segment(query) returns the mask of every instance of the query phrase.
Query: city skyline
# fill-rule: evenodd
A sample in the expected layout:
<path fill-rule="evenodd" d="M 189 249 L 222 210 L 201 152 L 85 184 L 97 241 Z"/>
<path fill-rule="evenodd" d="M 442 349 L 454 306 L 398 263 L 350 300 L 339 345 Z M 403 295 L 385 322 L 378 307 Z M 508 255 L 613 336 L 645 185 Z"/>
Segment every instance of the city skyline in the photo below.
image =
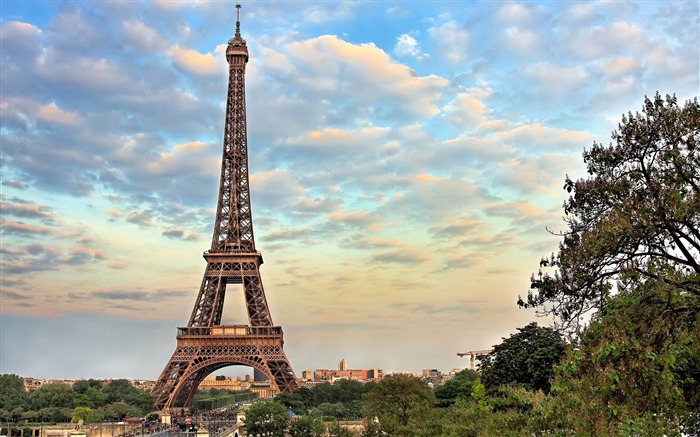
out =
<path fill-rule="evenodd" d="M 355 368 L 383 368 L 385 373 L 470 366 L 457 352 L 489 348 L 533 320 L 545 326 L 552 321 L 516 307 L 518 294 L 525 295 L 540 258 L 556 250 L 559 239 L 547 232 L 563 229 L 564 177 L 586 177 L 581 152 L 595 141 L 607 144 L 623 113 L 640 110 L 645 95 L 675 93 L 680 100 L 695 97 L 700 86 L 698 2 L 435 2 L 242 2 L 241 31 L 250 51 L 246 87 L 251 200 L 257 248 L 266 259 L 260 272 L 274 322 L 285 329 L 285 350 L 296 373 L 344 358 Z M 224 50 L 235 26 L 235 2 L 97 2 L 3 1 L 0 12 L 2 39 L 2 211 L 0 372 L 39 378 L 157 378 L 173 349 L 177 327 L 186 325 L 198 290 L 213 229 L 221 154 L 227 72 Z M 226 324 L 246 324 L 242 294 L 230 285 L 223 317 Z"/>

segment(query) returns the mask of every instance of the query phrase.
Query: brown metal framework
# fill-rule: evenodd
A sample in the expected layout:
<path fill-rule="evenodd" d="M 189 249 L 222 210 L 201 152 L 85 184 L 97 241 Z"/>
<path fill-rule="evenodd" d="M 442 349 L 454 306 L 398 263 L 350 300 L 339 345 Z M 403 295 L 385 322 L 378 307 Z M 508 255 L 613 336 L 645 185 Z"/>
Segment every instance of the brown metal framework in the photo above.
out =
<path fill-rule="evenodd" d="M 263 257 L 255 248 L 250 200 L 247 143 L 245 91 L 245 67 L 249 57 L 246 42 L 240 35 L 240 5 L 238 9 L 235 35 L 228 43 L 226 55 L 229 66 L 229 78 L 220 185 L 216 218 L 211 247 L 204 255 L 207 264 L 199 292 L 187 326 L 178 328 L 177 347 L 151 392 L 154 397 L 156 409 L 188 408 L 199 384 L 206 376 L 221 368 L 232 365 L 245 365 L 259 370 L 270 378 L 272 392 L 292 391 L 298 387 L 296 377 L 283 349 L 283 332 L 281 327 L 273 325 L 259 272 Z M 243 284 L 246 305 L 250 325 L 221 325 L 226 287 L 228 283 Z"/>

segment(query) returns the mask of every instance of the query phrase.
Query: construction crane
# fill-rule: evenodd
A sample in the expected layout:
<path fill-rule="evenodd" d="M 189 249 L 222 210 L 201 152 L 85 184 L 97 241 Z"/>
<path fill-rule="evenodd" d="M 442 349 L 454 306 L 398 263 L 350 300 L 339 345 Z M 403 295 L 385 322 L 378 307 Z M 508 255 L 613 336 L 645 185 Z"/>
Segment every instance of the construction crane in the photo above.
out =
<path fill-rule="evenodd" d="M 458 352 L 457 355 L 459 357 L 464 357 L 465 355 L 469 355 L 470 357 L 470 364 L 471 370 L 474 370 L 475 366 L 475 357 L 478 355 L 482 355 L 489 354 L 493 352 L 493 348 L 488 350 L 477 350 L 465 352 Z"/>

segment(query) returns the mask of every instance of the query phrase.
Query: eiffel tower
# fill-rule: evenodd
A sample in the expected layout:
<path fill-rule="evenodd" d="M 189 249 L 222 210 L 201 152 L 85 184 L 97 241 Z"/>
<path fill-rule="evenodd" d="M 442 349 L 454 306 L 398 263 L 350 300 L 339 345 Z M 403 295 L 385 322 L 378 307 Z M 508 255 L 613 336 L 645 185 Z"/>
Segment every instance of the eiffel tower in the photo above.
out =
<path fill-rule="evenodd" d="M 272 393 L 292 391 L 298 387 L 296 377 L 283 349 L 283 329 L 273 324 L 264 292 L 259 270 L 263 260 L 262 255 L 255 248 L 250 198 L 247 144 L 245 92 L 245 67 L 249 57 L 246 42 L 240 35 L 240 5 L 236 5 L 237 15 L 235 36 L 229 40 L 226 55 L 229 66 L 229 79 L 223 145 L 223 153 L 217 211 L 211 248 L 203 254 L 207 263 L 200 289 L 187 326 L 178 328 L 176 349 L 165 367 L 151 392 L 156 410 L 167 411 L 176 408 L 189 408 L 199 383 L 208 375 L 221 368 L 233 365 L 250 366 L 269 377 Z M 221 325 L 225 294 L 227 284 L 242 284 L 246 303 L 249 325 Z"/>

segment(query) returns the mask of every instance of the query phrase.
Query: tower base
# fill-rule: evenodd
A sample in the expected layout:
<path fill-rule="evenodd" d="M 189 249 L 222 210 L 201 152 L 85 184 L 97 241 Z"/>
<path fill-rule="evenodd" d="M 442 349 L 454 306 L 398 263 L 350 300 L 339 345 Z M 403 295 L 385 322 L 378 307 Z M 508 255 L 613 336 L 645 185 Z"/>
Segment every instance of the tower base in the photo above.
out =
<path fill-rule="evenodd" d="M 295 375 L 283 349 L 283 332 L 280 326 L 251 327 L 244 325 L 221 325 L 208 327 L 178 327 L 177 344 L 176 349 L 160 376 L 151 392 L 155 400 L 154 405 L 157 410 L 168 411 L 175 409 L 188 409 L 191 405 L 197 387 L 204 378 L 218 369 L 233 365 L 242 365 L 250 367 L 268 376 L 272 394 L 296 390 L 298 384 Z"/>

